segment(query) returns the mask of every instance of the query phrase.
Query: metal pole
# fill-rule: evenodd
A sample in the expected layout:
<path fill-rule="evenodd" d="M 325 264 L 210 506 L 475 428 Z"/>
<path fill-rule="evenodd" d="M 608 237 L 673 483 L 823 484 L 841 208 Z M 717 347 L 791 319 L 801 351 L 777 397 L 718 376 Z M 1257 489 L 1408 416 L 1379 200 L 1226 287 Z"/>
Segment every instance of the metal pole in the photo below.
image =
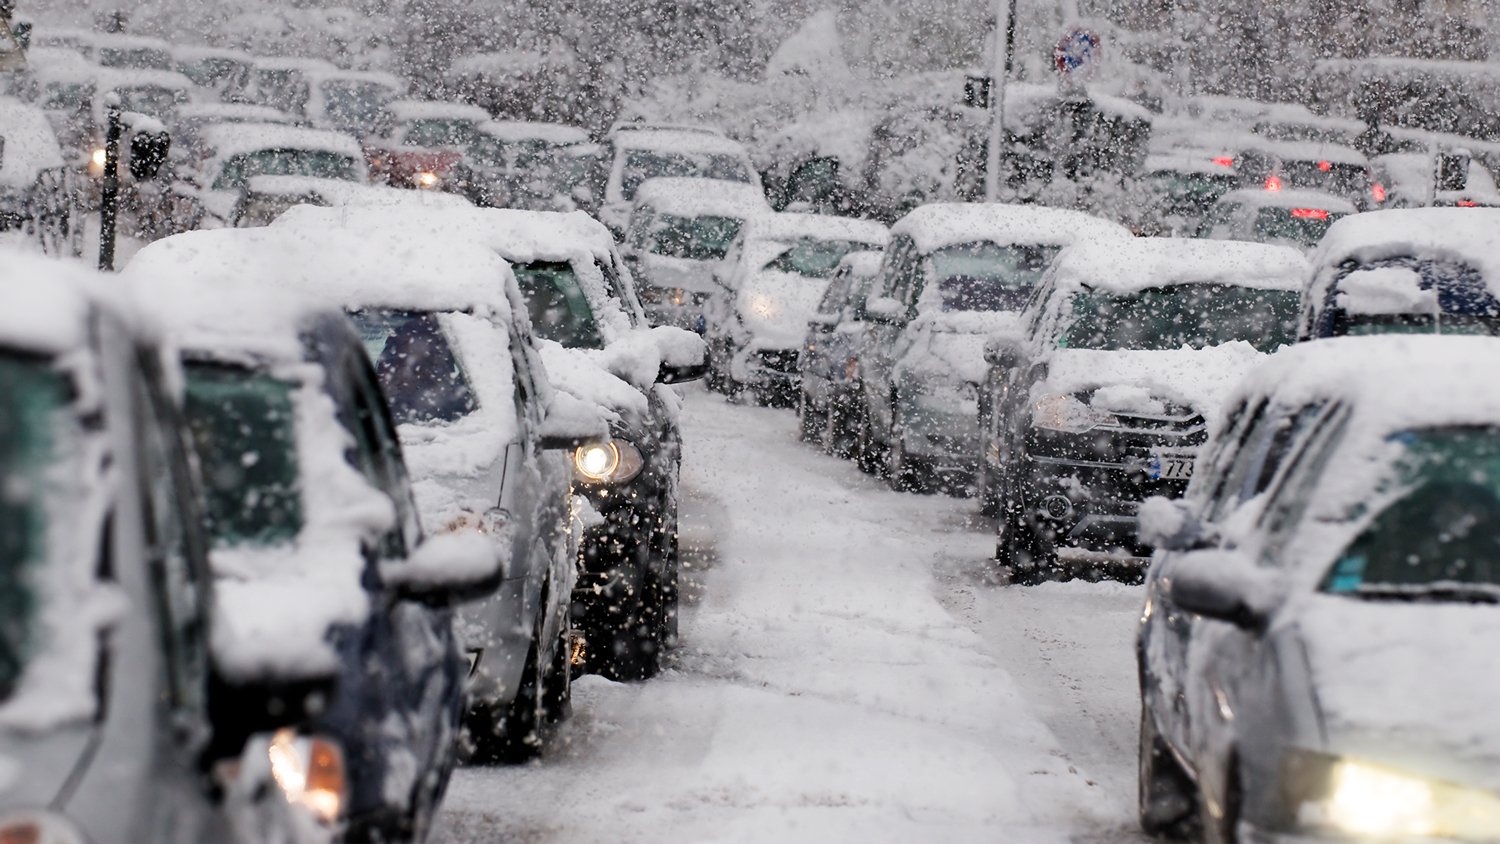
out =
<path fill-rule="evenodd" d="M 985 201 L 992 203 L 999 201 L 999 173 L 1001 158 L 1001 150 L 1004 140 L 1004 110 L 1006 82 L 1011 71 L 1016 17 L 1016 0 L 996 0 L 996 20 L 995 43 L 990 102 L 991 112 L 991 122 L 985 176 Z M 1004 38 L 1001 40 L 1000 21 L 1004 19 Z"/>
<path fill-rule="evenodd" d="M 107 123 L 105 143 L 105 156 L 101 196 L 101 227 L 99 257 L 99 270 L 113 271 L 116 236 L 116 216 L 118 201 L 118 150 L 120 137 L 122 132 L 120 104 L 118 98 L 111 94 L 107 105 Z"/>

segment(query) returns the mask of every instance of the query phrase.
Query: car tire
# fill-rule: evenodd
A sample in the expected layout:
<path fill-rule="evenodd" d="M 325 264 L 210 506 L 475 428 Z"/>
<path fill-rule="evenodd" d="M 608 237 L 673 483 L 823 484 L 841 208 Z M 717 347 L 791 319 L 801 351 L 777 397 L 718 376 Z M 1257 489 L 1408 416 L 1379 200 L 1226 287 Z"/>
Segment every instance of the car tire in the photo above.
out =
<path fill-rule="evenodd" d="M 471 751 L 468 762 L 475 764 L 520 764 L 539 756 L 542 748 L 541 726 L 546 720 L 544 700 L 544 680 L 539 669 L 539 642 L 534 634 L 527 656 L 519 688 L 514 698 L 504 704 L 481 704 L 471 708 L 464 719 L 464 725 Z"/>
<path fill-rule="evenodd" d="M 986 453 L 987 446 L 981 451 L 974 475 L 974 485 L 975 493 L 980 502 L 980 514 L 989 517 L 994 517 L 999 515 L 1001 507 L 1001 498 L 994 472 L 989 463 Z"/>
<path fill-rule="evenodd" d="M 841 400 L 840 395 L 830 399 L 828 406 L 824 413 L 824 426 L 821 438 L 821 444 L 825 453 L 841 459 L 849 459 L 855 456 L 857 449 L 857 444 L 851 430 L 849 419 L 853 414 L 853 409 L 849 408 L 847 399 Z"/>
<path fill-rule="evenodd" d="M 1173 841 L 1198 841 L 1201 831 L 1198 793 L 1196 787 L 1158 732 L 1150 706 L 1143 702 L 1142 707 L 1139 754 L 1138 807 L 1141 828 L 1148 835 Z"/>
<path fill-rule="evenodd" d="M 658 674 L 661 645 L 652 592 L 660 592 L 648 576 L 651 550 L 649 541 L 640 541 L 627 561 L 618 566 L 623 593 L 604 611 L 595 611 L 587 623 L 585 635 L 586 646 L 585 659 L 589 671 L 617 681 L 634 681 L 648 679 Z"/>
<path fill-rule="evenodd" d="M 820 412 L 814 409 L 811 398 L 805 389 L 798 389 L 797 411 L 800 425 L 800 437 L 803 442 L 812 443 L 819 443 L 827 426 L 827 411 Z"/>
<path fill-rule="evenodd" d="M 1236 844 L 1238 823 L 1241 815 L 1242 795 L 1240 780 L 1238 773 L 1239 767 L 1236 755 L 1230 752 L 1225 776 L 1224 799 L 1220 817 L 1215 817 L 1211 811 L 1211 803 L 1200 790 L 1198 794 L 1199 825 L 1204 844 Z"/>
<path fill-rule="evenodd" d="M 856 462 L 861 470 L 872 476 L 882 477 L 887 467 L 886 446 L 875 439 L 873 427 L 867 408 L 862 408 L 856 424 Z"/>

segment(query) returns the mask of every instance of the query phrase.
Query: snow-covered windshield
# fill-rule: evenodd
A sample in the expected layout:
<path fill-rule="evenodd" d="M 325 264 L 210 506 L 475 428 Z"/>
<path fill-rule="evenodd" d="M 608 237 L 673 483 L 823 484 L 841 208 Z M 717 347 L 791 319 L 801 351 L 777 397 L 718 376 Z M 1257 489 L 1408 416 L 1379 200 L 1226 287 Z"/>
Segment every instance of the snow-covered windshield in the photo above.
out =
<path fill-rule="evenodd" d="M 621 189 L 624 199 L 633 201 L 637 187 L 649 179 L 668 177 L 694 177 L 748 183 L 753 180 L 742 160 L 733 155 L 635 149 L 627 151 L 621 177 Z"/>
<path fill-rule="evenodd" d="M 723 259 L 743 224 L 743 220 L 732 217 L 706 215 L 693 217 L 660 214 L 655 217 L 644 234 L 644 244 L 651 253 L 670 257 L 706 261 Z"/>
<path fill-rule="evenodd" d="M 1264 242 L 1286 241 L 1302 246 L 1311 246 L 1316 244 L 1328 230 L 1332 223 L 1345 215 L 1339 212 L 1316 208 L 1295 208 L 1263 207 L 1257 213 L 1254 225 L 1254 236 L 1257 241 Z"/>
<path fill-rule="evenodd" d="M 96 50 L 96 60 L 103 67 L 172 70 L 171 56 L 164 50 L 143 47 L 137 48 L 101 47 Z"/>
<path fill-rule="evenodd" d="M 932 278 L 936 281 L 944 311 L 996 311 L 1017 310 L 1023 307 L 1050 262 L 1061 251 L 1061 247 L 1029 244 L 1001 245 L 984 241 L 944 247 L 931 252 Z"/>
<path fill-rule="evenodd" d="M 1228 172 L 1222 174 L 1188 173 L 1169 171 L 1160 171 L 1151 175 L 1152 188 L 1161 198 L 1161 213 L 1194 217 L 1202 217 L 1208 213 L 1217 200 L 1236 186 L 1237 178 Z"/>
<path fill-rule="evenodd" d="M 185 364 L 184 412 L 202 471 L 207 497 L 208 530 L 216 546 L 269 545 L 293 541 L 303 522 L 292 395 L 299 385 L 247 367 L 204 361 L 190 361 Z"/>
<path fill-rule="evenodd" d="M 8 699 L 38 643 L 35 639 L 38 596 L 34 588 L 35 570 L 48 560 L 48 532 L 54 520 L 63 515 L 54 489 L 55 473 L 67 470 L 67 454 L 58 437 L 70 396 L 69 382 L 43 358 L 0 353 L 0 700 Z"/>
<path fill-rule="evenodd" d="M 1500 603 L 1500 427 L 1456 427 L 1403 432 L 1390 438 L 1404 448 L 1396 463 L 1396 483 L 1403 492 L 1345 550 L 1322 582 L 1325 591 L 1371 598 L 1406 600 L 1466 600 Z"/>
<path fill-rule="evenodd" d="M 1264 353 L 1294 342 L 1300 297 L 1299 291 L 1267 290 L 1215 284 L 1181 284 L 1122 295 L 1092 289 L 1073 296 L 1071 321 L 1057 337 L 1058 348 L 1106 350 L 1172 350 L 1188 347 L 1199 349 L 1236 341 L 1245 341 Z"/>
<path fill-rule="evenodd" d="M 356 181 L 357 163 L 351 157 L 330 151 L 297 149 L 267 149 L 232 157 L 224 165 L 212 187 L 216 190 L 230 190 L 244 187 L 250 178 L 263 175 L 282 176 L 299 176 Z"/>
<path fill-rule="evenodd" d="M 832 276 L 845 256 L 852 252 L 877 250 L 881 247 L 853 241 L 809 239 L 800 240 L 767 264 L 765 268 L 823 280 Z"/>
<path fill-rule="evenodd" d="M 330 123 L 341 130 L 365 135 L 383 124 L 388 125 L 391 118 L 385 107 L 398 98 L 395 91 L 380 83 L 349 80 L 327 80 L 320 85 L 325 101 L 325 113 Z"/>
<path fill-rule="evenodd" d="M 367 351 L 376 365 L 377 374 L 397 424 L 453 421 L 473 412 L 479 405 L 435 313 L 370 309 L 350 313 Z"/>
<path fill-rule="evenodd" d="M 177 71 L 187 77 L 196 85 L 203 87 L 215 87 L 231 81 L 236 77 L 244 66 L 241 62 L 225 57 L 210 56 L 195 61 L 182 63 L 176 66 Z"/>
<path fill-rule="evenodd" d="M 170 120 L 175 113 L 177 105 L 184 100 L 179 91 L 159 86 L 139 86 L 114 89 L 121 99 L 122 109 L 141 113 L 164 120 Z"/>
<path fill-rule="evenodd" d="M 469 146 L 476 141 L 476 128 L 473 120 L 461 119 L 422 119 L 412 121 L 402 139 L 402 144 L 407 146 L 438 147 L 454 146 L 461 147 Z"/>
<path fill-rule="evenodd" d="M 603 348 L 603 343 L 595 318 L 571 265 L 566 262 L 535 262 L 512 267 L 520 289 L 526 299 L 534 332 L 539 336 L 554 341 L 568 348 Z"/>
<path fill-rule="evenodd" d="M 1318 326 L 1318 336 L 1359 335 L 1395 333 L 1500 334 L 1500 301 L 1485 283 L 1482 275 L 1473 267 L 1457 261 L 1402 257 L 1366 263 L 1349 262 L 1329 292 L 1327 309 Z"/>

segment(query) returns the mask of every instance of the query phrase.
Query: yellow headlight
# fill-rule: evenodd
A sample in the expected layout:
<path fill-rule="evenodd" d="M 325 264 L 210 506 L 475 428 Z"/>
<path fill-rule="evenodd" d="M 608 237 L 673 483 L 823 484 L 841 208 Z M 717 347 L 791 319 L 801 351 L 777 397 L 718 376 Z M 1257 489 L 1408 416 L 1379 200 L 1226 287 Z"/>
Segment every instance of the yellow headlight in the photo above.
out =
<path fill-rule="evenodd" d="M 421 187 L 428 188 L 436 186 L 438 182 L 438 176 L 432 172 L 422 172 L 417 175 L 417 182 Z"/>
<path fill-rule="evenodd" d="M 314 818 L 325 825 L 332 825 L 340 815 L 345 788 L 345 776 L 341 753 L 336 743 L 319 737 L 301 738 L 292 729 L 282 729 L 275 734 L 268 750 L 272 774 L 285 793 L 288 802 L 304 806 Z"/>
<path fill-rule="evenodd" d="M 575 470 L 582 479 L 588 482 L 622 483 L 634 478 L 643 469 L 643 459 L 639 451 L 629 442 L 617 438 L 607 442 L 593 443 L 577 448 L 574 455 Z"/>
<path fill-rule="evenodd" d="M 106 150 L 101 148 L 102 149 L 97 149 L 92 153 L 91 160 L 95 166 L 102 167 L 106 164 L 107 158 Z"/>
<path fill-rule="evenodd" d="M 1396 839 L 1436 837 L 1478 842 L 1500 840 L 1500 795 L 1407 773 L 1357 760 L 1322 757 L 1327 765 L 1326 789 L 1319 799 L 1306 800 L 1299 811 L 1299 820 L 1305 825 L 1331 827 L 1361 838 Z"/>

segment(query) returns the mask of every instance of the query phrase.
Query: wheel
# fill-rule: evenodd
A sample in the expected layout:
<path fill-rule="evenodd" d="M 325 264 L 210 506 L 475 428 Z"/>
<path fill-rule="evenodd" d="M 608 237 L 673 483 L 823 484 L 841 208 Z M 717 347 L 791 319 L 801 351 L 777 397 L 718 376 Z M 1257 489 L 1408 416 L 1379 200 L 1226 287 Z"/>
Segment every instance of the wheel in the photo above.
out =
<path fill-rule="evenodd" d="M 827 425 L 827 411 L 820 412 L 814 409 L 811 398 L 804 389 L 798 389 L 797 409 L 800 425 L 800 437 L 803 442 L 818 443 L 822 438 L 822 434 Z"/>
<path fill-rule="evenodd" d="M 506 704 L 480 704 L 471 708 L 464 718 L 465 733 L 472 748 L 468 761 L 478 764 L 520 764 L 540 755 L 542 745 L 540 727 L 546 721 L 543 690 L 539 668 L 540 658 L 537 640 L 534 636 L 526 660 L 520 686 L 514 698 Z"/>
<path fill-rule="evenodd" d="M 573 642 L 573 633 L 569 622 L 570 614 L 564 611 L 562 628 L 559 633 L 551 671 L 543 684 L 543 713 L 547 724 L 559 724 L 572 716 L 571 691 Z"/>
<path fill-rule="evenodd" d="M 855 432 L 855 456 L 857 465 L 865 473 L 879 477 L 884 475 L 887 465 L 886 447 L 874 439 L 873 426 L 866 408 L 859 415 Z"/>
<path fill-rule="evenodd" d="M 980 514 L 986 516 L 993 517 L 999 514 L 1001 507 L 1000 495 L 993 477 L 993 471 L 982 454 L 975 472 L 975 491 L 980 500 Z"/>
<path fill-rule="evenodd" d="M 1138 794 L 1140 823 L 1143 831 L 1150 835 L 1176 841 L 1197 840 L 1200 832 L 1197 793 L 1194 784 L 1158 733 L 1150 706 L 1143 701 L 1140 734 Z"/>
<path fill-rule="evenodd" d="M 834 396 L 830 400 L 823 415 L 824 425 L 821 437 L 822 449 L 829 455 L 844 459 L 848 459 L 856 455 L 857 445 L 851 431 L 849 418 L 853 416 L 853 411 L 848 406 L 848 398 L 843 396 Z"/>
<path fill-rule="evenodd" d="M 931 491 L 931 485 L 920 460 L 911 456 L 905 451 L 903 434 L 898 424 L 893 422 L 887 453 L 888 466 L 887 473 L 888 482 L 893 490 L 897 491 L 925 493 Z"/>

